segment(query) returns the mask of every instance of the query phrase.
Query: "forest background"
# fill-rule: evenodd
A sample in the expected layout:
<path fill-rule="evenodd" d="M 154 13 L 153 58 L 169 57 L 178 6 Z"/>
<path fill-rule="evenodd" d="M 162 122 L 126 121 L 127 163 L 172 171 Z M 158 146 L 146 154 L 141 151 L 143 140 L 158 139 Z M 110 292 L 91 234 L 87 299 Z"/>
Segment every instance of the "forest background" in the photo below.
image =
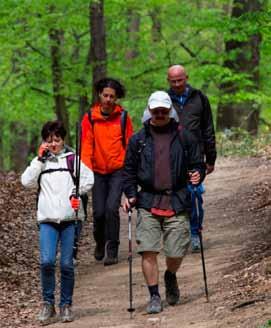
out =
<path fill-rule="evenodd" d="M 270 78 L 271 34 L 271 3 L 267 0 L 189 0 L 107 0 L 103 1 L 71 0 L 5 0 L 0 2 L 0 170 L 22 170 L 37 151 L 40 141 L 40 128 L 48 120 L 57 118 L 62 120 L 68 130 L 67 143 L 74 145 L 76 123 L 88 109 L 95 98 L 93 83 L 103 77 L 108 76 L 120 79 L 127 89 L 127 96 L 121 102 L 131 115 L 136 131 L 140 126 L 140 120 L 149 95 L 153 90 L 167 90 L 166 72 L 170 64 L 183 64 L 189 75 L 189 83 L 207 94 L 211 102 L 217 134 L 218 153 L 225 155 L 235 152 L 254 154 L 259 144 L 271 142 L 271 82 Z"/>

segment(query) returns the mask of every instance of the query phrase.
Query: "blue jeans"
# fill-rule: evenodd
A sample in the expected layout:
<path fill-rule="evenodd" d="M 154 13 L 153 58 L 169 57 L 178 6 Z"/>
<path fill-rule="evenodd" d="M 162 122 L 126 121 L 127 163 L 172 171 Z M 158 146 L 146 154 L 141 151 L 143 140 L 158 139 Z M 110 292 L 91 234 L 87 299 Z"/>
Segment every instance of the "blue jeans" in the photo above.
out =
<path fill-rule="evenodd" d="M 61 255 L 60 259 L 61 279 L 61 285 L 60 306 L 67 304 L 71 305 L 74 285 L 73 249 L 75 232 L 75 226 L 74 222 L 59 223 L 61 224 L 49 223 L 40 223 L 40 257 L 41 279 L 43 301 L 51 304 L 55 303 L 54 293 L 55 291 L 55 266 L 58 242 L 60 242 L 60 249 Z"/>

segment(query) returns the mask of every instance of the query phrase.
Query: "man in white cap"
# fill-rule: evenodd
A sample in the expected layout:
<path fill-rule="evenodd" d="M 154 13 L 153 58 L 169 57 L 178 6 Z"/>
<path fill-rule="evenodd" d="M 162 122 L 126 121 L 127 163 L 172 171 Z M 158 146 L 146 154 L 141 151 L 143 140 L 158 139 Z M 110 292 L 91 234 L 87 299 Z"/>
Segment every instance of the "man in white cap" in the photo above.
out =
<path fill-rule="evenodd" d="M 123 186 L 126 197 L 123 206 L 126 211 L 132 206 L 136 206 L 138 213 L 136 231 L 137 251 L 142 257 L 142 269 L 150 295 L 150 301 L 147 307 L 147 313 L 158 313 L 162 311 L 162 304 L 158 286 L 159 274 L 157 257 L 161 249 L 160 241 L 163 236 L 163 247 L 166 258 L 166 270 L 164 276 L 167 302 L 171 305 L 179 303 L 180 295 L 176 274 L 187 251 L 190 242 L 189 221 L 187 212 L 190 206 L 187 188 L 187 183 L 198 184 L 203 180 L 205 173 L 203 161 L 199 146 L 187 131 L 178 129 L 178 124 L 174 118 L 174 113 L 169 95 L 163 91 L 156 91 L 149 97 L 147 109 L 144 114 L 144 127 L 130 139 L 127 151 L 123 175 Z"/>

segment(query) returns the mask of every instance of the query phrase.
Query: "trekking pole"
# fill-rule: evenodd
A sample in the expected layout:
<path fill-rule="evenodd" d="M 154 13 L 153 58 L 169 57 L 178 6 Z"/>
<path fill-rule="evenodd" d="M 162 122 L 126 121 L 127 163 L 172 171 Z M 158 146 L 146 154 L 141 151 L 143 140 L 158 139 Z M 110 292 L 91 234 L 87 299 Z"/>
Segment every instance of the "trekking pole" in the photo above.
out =
<path fill-rule="evenodd" d="M 77 122 L 76 127 L 76 147 L 75 166 L 75 188 L 75 192 L 76 198 L 79 198 L 80 177 L 81 157 L 81 133 L 80 124 L 81 123 Z M 79 226 L 78 228 L 78 209 L 74 212 L 76 213 L 75 224 L 75 228 L 74 247 L 73 245 L 74 251 L 74 259 L 78 258 L 77 257 L 78 247 L 79 238 L 78 233 Z"/>
<path fill-rule="evenodd" d="M 81 135 L 80 122 L 77 122 L 76 129 L 76 197 L 79 197 L 80 177 L 81 157 Z M 77 213 L 77 219 L 78 217 L 78 211 L 76 211 Z"/>
<path fill-rule="evenodd" d="M 131 215 L 132 211 L 131 208 L 129 208 L 128 213 L 128 231 L 129 249 L 128 255 L 129 269 L 129 303 L 130 307 L 126 310 L 129 312 L 130 312 L 130 319 L 132 319 L 132 313 L 136 310 L 134 309 L 132 303 L 133 303 L 133 299 L 132 280 L 132 232 Z"/>
<path fill-rule="evenodd" d="M 203 274 L 205 289 L 206 301 L 209 302 L 209 296 L 207 282 L 207 277 L 205 264 L 204 251 L 203 245 L 202 234 L 199 220 L 200 216 L 199 203 L 197 195 L 197 190 L 195 186 L 193 189 L 193 190 L 195 198 L 195 204 L 197 216 L 198 222 L 198 233 L 200 242 L 201 258 L 202 262 Z"/>

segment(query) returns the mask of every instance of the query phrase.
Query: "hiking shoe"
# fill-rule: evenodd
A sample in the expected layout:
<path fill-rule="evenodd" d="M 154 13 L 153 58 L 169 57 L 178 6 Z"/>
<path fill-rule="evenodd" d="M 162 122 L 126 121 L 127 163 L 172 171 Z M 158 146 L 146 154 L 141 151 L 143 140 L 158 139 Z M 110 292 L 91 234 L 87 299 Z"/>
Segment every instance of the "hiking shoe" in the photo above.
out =
<path fill-rule="evenodd" d="M 200 240 L 198 235 L 192 235 L 191 238 L 191 247 L 192 253 L 199 253 L 200 251 Z"/>
<path fill-rule="evenodd" d="M 74 320 L 74 316 L 72 310 L 71 305 L 67 304 L 63 305 L 65 306 L 60 307 L 60 318 L 63 323 L 68 322 L 72 322 Z"/>
<path fill-rule="evenodd" d="M 98 261 L 102 261 L 104 257 L 105 253 L 105 247 L 104 243 L 97 243 L 95 248 L 94 255 L 95 259 Z"/>
<path fill-rule="evenodd" d="M 38 317 L 38 319 L 41 325 L 47 325 L 56 322 L 57 319 L 56 314 L 55 308 L 53 304 L 45 303 L 44 303 Z"/>
<path fill-rule="evenodd" d="M 180 298 L 180 292 L 178 286 L 176 275 L 168 271 L 165 271 L 164 277 L 166 292 L 166 300 L 169 305 L 175 305 L 179 302 Z"/>
<path fill-rule="evenodd" d="M 162 310 L 162 304 L 160 296 L 156 295 L 153 295 L 151 298 L 149 303 L 146 309 L 147 313 L 150 314 L 160 313 Z"/>
<path fill-rule="evenodd" d="M 105 249 L 104 266 L 106 266 L 113 265 L 118 263 L 118 250 L 119 242 L 115 241 L 108 241 L 107 243 L 106 241 Z"/>

